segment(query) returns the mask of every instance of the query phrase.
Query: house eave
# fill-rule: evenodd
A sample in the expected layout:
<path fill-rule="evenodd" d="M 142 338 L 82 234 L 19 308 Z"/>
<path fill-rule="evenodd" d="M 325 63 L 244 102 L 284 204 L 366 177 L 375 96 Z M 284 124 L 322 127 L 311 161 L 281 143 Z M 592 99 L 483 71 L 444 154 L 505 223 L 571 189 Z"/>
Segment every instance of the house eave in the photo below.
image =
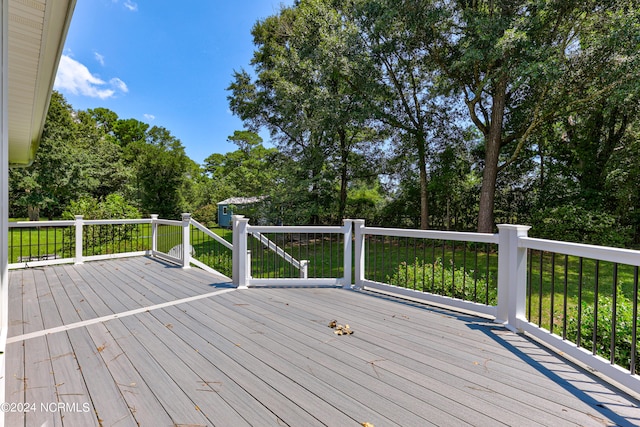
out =
<path fill-rule="evenodd" d="M 9 0 L 8 33 L 8 101 L 9 137 L 8 158 L 10 167 L 29 166 L 34 160 L 42 134 L 57 70 L 75 5 L 77 0 Z"/>

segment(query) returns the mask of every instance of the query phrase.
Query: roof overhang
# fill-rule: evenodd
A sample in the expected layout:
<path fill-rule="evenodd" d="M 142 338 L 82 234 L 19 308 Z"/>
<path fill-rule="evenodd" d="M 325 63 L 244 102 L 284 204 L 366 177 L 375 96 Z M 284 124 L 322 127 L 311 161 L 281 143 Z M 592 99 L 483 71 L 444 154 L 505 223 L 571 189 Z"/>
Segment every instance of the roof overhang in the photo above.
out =
<path fill-rule="evenodd" d="M 75 5 L 77 0 L 9 0 L 8 33 L 8 78 L 9 166 L 28 166 L 33 162 L 43 130 L 58 65 Z"/>

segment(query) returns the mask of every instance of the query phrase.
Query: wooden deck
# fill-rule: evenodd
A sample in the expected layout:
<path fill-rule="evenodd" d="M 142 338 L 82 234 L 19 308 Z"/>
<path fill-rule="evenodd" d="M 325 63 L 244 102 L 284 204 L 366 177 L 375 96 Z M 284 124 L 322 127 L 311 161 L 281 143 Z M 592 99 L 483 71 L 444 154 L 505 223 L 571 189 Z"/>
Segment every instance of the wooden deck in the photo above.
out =
<path fill-rule="evenodd" d="M 498 426 L 569 426 L 640 425 L 638 401 L 609 387 L 535 343 L 486 320 L 371 293 L 327 288 L 300 288 L 236 290 L 215 277 L 197 269 L 184 270 L 150 258 L 139 258 L 19 270 L 10 272 L 10 325 L 6 372 L 7 426 L 281 426 L 357 426 L 367 422 L 375 426 Z M 350 326 L 354 334 L 338 336 L 328 325 L 332 319 Z"/>

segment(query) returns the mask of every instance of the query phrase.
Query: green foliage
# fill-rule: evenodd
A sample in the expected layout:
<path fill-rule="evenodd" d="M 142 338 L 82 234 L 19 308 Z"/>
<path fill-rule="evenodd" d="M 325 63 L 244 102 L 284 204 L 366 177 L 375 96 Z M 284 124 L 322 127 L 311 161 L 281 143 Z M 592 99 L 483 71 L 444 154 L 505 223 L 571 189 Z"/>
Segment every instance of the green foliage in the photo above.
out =
<path fill-rule="evenodd" d="M 376 223 L 379 219 L 379 213 L 385 201 L 383 192 L 381 187 L 377 182 L 372 185 L 365 182 L 358 182 L 353 187 L 349 188 L 345 216 L 347 218 L 353 218 L 364 219 L 368 223 Z"/>
<path fill-rule="evenodd" d="M 208 228 L 213 228 L 217 226 L 217 218 L 218 208 L 216 204 L 208 204 L 197 209 L 192 213 L 192 217 L 197 221 L 204 225 Z"/>
<path fill-rule="evenodd" d="M 580 206 L 574 205 L 570 205 L 545 209 L 534 214 L 532 218 L 533 227 L 530 233 L 531 237 L 536 237 L 549 239 L 619 247 L 624 246 L 628 239 L 629 230 L 620 226 L 613 215 L 604 212 L 590 211 Z"/>
<path fill-rule="evenodd" d="M 140 213 L 137 208 L 128 204 L 122 196 L 117 194 L 110 194 L 104 200 L 100 200 L 90 197 L 82 197 L 77 200 L 71 202 L 63 214 L 63 217 L 67 219 L 74 219 L 74 215 L 83 215 L 84 220 L 95 219 L 130 219 L 141 218 Z"/>
<path fill-rule="evenodd" d="M 274 188 L 278 173 L 276 168 L 278 153 L 277 149 L 264 147 L 261 143 L 262 139 L 257 134 L 247 131 L 236 131 L 228 139 L 238 145 L 238 150 L 223 154 L 214 153 L 205 159 L 204 171 L 211 177 L 211 183 L 215 188 L 214 194 L 216 198 L 212 201 L 216 203 L 230 197 L 252 197 L 268 195 Z"/>
<path fill-rule="evenodd" d="M 231 110 L 243 120 L 248 128 L 255 131 L 262 127 L 267 128 L 285 159 L 280 161 L 280 194 L 271 194 L 275 205 L 281 207 L 284 222 L 314 224 L 340 221 L 345 213 L 350 182 L 358 175 L 377 175 L 377 171 L 362 170 L 356 166 L 360 157 L 374 158 L 369 146 L 381 139 L 369 116 L 369 111 L 362 101 L 363 91 L 354 89 L 348 78 L 355 77 L 352 59 L 360 51 L 351 43 L 358 39 L 356 28 L 339 13 L 335 3 L 322 0 L 307 0 L 296 3 L 293 7 L 282 8 L 278 14 L 256 23 L 252 31 L 256 48 L 252 62 L 255 69 L 255 80 L 245 71 L 234 73 L 234 80 L 228 89 L 232 94 L 228 97 Z M 293 206 L 299 211 L 295 214 L 290 211 Z"/>
<path fill-rule="evenodd" d="M 129 248 L 129 250 L 136 250 L 149 249 L 148 244 L 149 231 L 143 231 L 139 225 L 130 224 L 110 225 L 84 225 L 83 230 L 83 246 L 85 255 L 95 255 L 120 252 L 120 248 Z M 83 220 L 100 219 L 133 219 L 140 218 L 140 213 L 136 208 L 126 203 L 125 199 L 117 194 L 110 194 L 103 200 L 99 200 L 89 197 L 83 197 L 70 203 L 62 216 L 67 219 L 73 219 L 75 215 L 83 215 Z M 73 229 L 65 229 L 67 242 L 71 245 L 75 238 Z M 146 235 L 145 239 L 140 238 Z"/>
<path fill-rule="evenodd" d="M 434 293 L 459 299 L 491 305 L 497 304 L 497 289 L 493 286 L 485 284 L 494 282 L 489 273 L 489 277 L 479 274 L 472 270 L 468 270 L 463 267 L 444 267 L 440 257 L 433 263 L 427 263 L 417 258 L 413 264 L 402 262 L 392 276 L 387 276 L 386 283 L 399 287 L 415 289 L 420 291 Z"/>
<path fill-rule="evenodd" d="M 625 296 L 620 287 L 617 287 L 615 306 L 613 297 L 608 295 L 598 295 L 596 316 L 596 306 L 592 303 L 582 302 L 581 311 L 580 346 L 590 351 L 594 349 L 596 354 L 609 360 L 612 340 L 615 325 L 614 354 L 616 364 L 626 369 L 630 369 L 632 350 L 632 335 L 635 322 L 633 315 L 633 302 Z M 571 308 L 568 314 L 567 331 L 568 338 L 576 342 L 578 335 L 578 306 Z M 636 372 L 640 372 L 640 351 L 635 354 Z M 594 328 L 597 321 L 597 328 L 595 332 L 595 347 L 594 344 Z M 615 323 L 613 318 L 614 314 L 615 308 Z"/>

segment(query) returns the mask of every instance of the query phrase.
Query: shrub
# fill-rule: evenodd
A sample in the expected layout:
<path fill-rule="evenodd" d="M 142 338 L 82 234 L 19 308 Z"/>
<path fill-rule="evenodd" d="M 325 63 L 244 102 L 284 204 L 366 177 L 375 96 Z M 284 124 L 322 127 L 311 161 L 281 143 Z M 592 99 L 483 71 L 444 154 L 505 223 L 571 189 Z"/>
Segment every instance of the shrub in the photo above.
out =
<path fill-rule="evenodd" d="M 217 204 L 209 204 L 199 208 L 193 212 L 193 218 L 205 226 L 209 228 L 213 228 L 217 227 Z"/>
<path fill-rule="evenodd" d="M 608 246 L 623 247 L 629 242 L 630 230 L 620 226 L 615 217 L 608 213 L 588 210 L 576 205 L 563 206 L 545 209 L 536 213 L 532 217 L 532 224 L 535 224 L 530 233 L 532 237 Z"/>
<path fill-rule="evenodd" d="M 632 349 L 632 334 L 634 322 L 633 315 L 633 303 L 622 292 L 618 287 L 616 298 L 616 309 L 614 351 L 615 363 L 626 369 L 630 369 Z M 613 331 L 613 307 L 614 301 L 611 296 L 598 295 L 597 308 L 597 328 L 595 336 L 595 353 L 606 359 L 610 359 L 610 350 Z M 594 347 L 593 343 L 594 335 L 595 304 L 583 302 L 581 306 L 581 315 L 580 346 L 591 351 Z M 571 308 L 568 314 L 567 331 L 568 338 L 576 343 L 578 335 L 578 306 Z M 640 373 L 640 354 L 636 352 L 635 370 Z"/>
<path fill-rule="evenodd" d="M 99 225 L 83 226 L 83 239 L 84 251 L 86 255 L 94 255 L 118 252 L 122 250 L 137 250 L 148 249 L 149 243 L 144 239 L 140 239 L 140 226 L 133 224 L 124 224 L 118 225 L 105 224 Z M 83 220 L 104 219 L 135 219 L 140 218 L 140 213 L 137 208 L 127 203 L 123 197 L 117 194 L 110 194 L 102 201 L 91 197 L 84 197 L 70 203 L 64 212 L 62 217 L 73 220 L 75 215 L 83 215 Z M 70 246 L 74 240 L 73 229 L 64 230 Z"/>
<path fill-rule="evenodd" d="M 83 197 L 69 204 L 63 213 L 64 219 L 74 219 L 74 215 L 83 215 L 85 220 L 94 219 L 133 219 L 141 217 L 140 213 L 137 208 L 128 204 L 124 198 L 117 194 L 111 194 L 106 196 L 104 200 L 100 200 L 90 197 Z"/>
<path fill-rule="evenodd" d="M 387 276 L 387 283 L 396 286 L 414 289 L 425 292 L 429 292 L 464 300 L 493 305 L 497 304 L 497 290 L 491 274 L 487 276 L 471 270 L 467 270 L 463 267 L 455 268 L 455 266 L 444 268 L 440 258 L 432 264 L 426 263 L 422 260 L 416 259 L 412 265 L 402 262 L 392 276 Z"/>

